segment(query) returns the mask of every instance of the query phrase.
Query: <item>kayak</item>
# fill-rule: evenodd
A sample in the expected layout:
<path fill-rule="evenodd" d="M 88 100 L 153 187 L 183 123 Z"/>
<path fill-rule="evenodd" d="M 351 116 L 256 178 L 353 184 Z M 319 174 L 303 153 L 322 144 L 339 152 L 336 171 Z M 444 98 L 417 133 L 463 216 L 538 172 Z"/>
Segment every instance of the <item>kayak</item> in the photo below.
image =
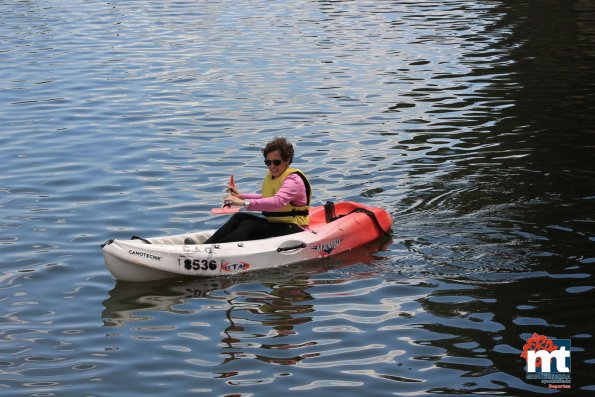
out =
<path fill-rule="evenodd" d="M 129 240 L 110 239 L 101 245 L 106 266 L 117 280 L 141 282 L 183 276 L 211 276 L 229 275 L 276 267 L 309 260 L 326 257 L 358 247 L 388 234 L 392 221 L 391 217 L 384 209 L 347 201 L 336 203 L 329 202 L 323 206 L 310 207 L 310 222 L 309 229 L 298 233 L 263 239 L 229 243 L 211 244 L 203 244 L 216 230 L 192 232 L 178 235 L 147 238 L 134 236 Z"/>
<path fill-rule="evenodd" d="M 323 206 L 310 208 L 310 228 L 302 232 L 271 238 L 230 243 L 210 244 L 203 244 L 216 230 L 193 232 L 178 235 L 147 238 L 134 236 L 129 240 L 111 239 L 102 244 L 103 255 L 107 268 L 117 280 L 128 281 L 148 281 L 181 276 L 209 276 L 228 275 L 276 267 L 313 259 L 322 258 L 352 249 L 370 242 L 388 233 L 392 223 L 390 215 L 383 209 L 353 202 L 342 202 L 334 204 L 329 202 Z"/>

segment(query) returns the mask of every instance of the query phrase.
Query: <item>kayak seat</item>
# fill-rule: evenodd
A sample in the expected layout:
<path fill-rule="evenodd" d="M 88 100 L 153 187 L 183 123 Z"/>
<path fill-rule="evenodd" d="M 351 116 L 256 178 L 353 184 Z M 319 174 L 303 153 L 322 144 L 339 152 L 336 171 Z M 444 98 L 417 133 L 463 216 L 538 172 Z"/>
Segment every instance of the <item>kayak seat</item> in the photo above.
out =
<path fill-rule="evenodd" d="M 326 223 L 330 223 L 336 220 L 355 213 L 361 213 L 365 214 L 370 217 L 370 218 L 379 231 L 385 236 L 390 237 L 390 234 L 385 231 L 382 227 L 375 213 L 372 211 L 365 208 L 357 207 L 346 213 L 337 216 L 335 206 L 332 201 L 327 201 L 324 205 L 325 219 Z"/>
<path fill-rule="evenodd" d="M 340 218 L 338 216 L 337 218 L 334 202 L 330 201 L 327 201 L 324 205 L 325 218 L 326 222 L 326 223 L 330 223 L 336 220 Z"/>

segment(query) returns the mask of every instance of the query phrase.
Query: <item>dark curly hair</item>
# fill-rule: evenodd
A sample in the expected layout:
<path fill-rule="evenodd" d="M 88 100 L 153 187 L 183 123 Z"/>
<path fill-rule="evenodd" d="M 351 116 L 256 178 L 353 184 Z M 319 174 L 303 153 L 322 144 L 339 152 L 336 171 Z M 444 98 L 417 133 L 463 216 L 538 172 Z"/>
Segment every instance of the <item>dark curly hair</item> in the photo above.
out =
<path fill-rule="evenodd" d="M 270 153 L 278 150 L 280 152 L 281 156 L 284 161 L 289 161 L 290 165 L 294 156 L 294 152 L 293 145 L 286 140 L 285 138 L 281 137 L 276 137 L 265 146 L 262 150 L 263 156 L 266 157 Z"/>

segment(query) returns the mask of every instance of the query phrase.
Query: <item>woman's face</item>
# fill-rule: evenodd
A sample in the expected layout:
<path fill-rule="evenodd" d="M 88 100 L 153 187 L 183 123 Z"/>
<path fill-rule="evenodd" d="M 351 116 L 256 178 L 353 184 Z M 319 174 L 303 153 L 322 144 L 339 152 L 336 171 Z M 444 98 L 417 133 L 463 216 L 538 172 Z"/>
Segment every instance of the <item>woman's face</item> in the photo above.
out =
<path fill-rule="evenodd" d="M 289 166 L 289 161 L 284 161 L 279 150 L 278 150 L 267 153 L 265 162 L 267 165 L 272 176 L 276 178 L 280 176 Z"/>

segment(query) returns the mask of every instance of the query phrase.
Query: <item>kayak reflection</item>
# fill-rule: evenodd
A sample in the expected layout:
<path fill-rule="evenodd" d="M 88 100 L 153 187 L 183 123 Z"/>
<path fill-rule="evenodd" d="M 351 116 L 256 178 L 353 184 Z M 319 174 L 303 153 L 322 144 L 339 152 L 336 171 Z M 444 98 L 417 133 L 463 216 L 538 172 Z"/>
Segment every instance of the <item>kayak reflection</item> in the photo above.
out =
<path fill-rule="evenodd" d="M 359 264 L 370 267 L 370 271 L 365 272 L 366 276 L 373 276 L 375 263 L 384 259 L 377 254 L 392 244 L 390 239 L 381 239 L 359 248 L 330 257 L 312 260 L 287 266 L 269 269 L 251 273 L 243 273 L 226 277 L 180 278 L 138 283 L 134 282 L 116 281 L 108 299 L 103 302 L 104 308 L 102 315 L 104 326 L 124 326 L 131 321 L 138 322 L 138 312 L 179 312 L 178 305 L 192 305 L 192 300 L 199 298 L 217 302 L 226 301 L 233 310 L 234 303 L 230 296 L 240 292 L 234 292 L 248 286 L 269 289 L 268 296 L 276 296 L 288 300 L 288 303 L 299 300 L 301 293 L 294 291 L 293 286 L 305 289 L 319 282 L 311 277 L 333 270 L 340 269 Z M 337 283 L 349 281 L 344 279 L 337 279 Z M 197 309 L 188 312 L 201 311 Z"/>

